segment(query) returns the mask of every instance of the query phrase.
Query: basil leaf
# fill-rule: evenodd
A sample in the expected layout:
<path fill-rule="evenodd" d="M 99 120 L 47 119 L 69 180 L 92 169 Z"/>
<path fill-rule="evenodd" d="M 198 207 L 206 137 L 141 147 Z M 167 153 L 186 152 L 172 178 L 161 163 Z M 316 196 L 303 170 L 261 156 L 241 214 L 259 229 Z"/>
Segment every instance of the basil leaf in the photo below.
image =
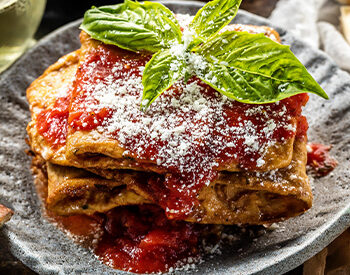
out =
<path fill-rule="evenodd" d="M 115 45 L 121 48 L 133 51 L 143 51 L 156 52 L 161 49 L 170 47 L 173 42 L 180 43 L 182 34 L 180 27 L 173 13 L 160 3 L 148 2 L 140 3 L 127 0 L 124 3 L 115 5 L 99 7 L 100 8 L 93 7 L 85 13 L 82 25 L 80 27 L 94 39 L 101 41 L 107 44 Z"/>
<path fill-rule="evenodd" d="M 235 16 L 238 10 L 242 0 L 215 0 L 208 3 L 202 8 L 198 11 L 193 20 L 190 24 L 189 28 L 194 30 L 197 34 L 204 41 L 208 38 L 214 35 L 218 32 L 224 27 L 230 23 Z"/>
<path fill-rule="evenodd" d="M 205 58 L 205 62 L 202 62 L 202 69 L 198 69 L 196 73 L 202 80 L 220 92 L 231 98 L 241 102 L 257 104 L 275 102 L 294 95 L 302 93 L 314 93 L 324 98 L 328 99 L 327 95 L 324 91 L 308 72 L 301 62 L 297 59 L 287 46 L 281 45 L 264 36 L 263 34 L 251 34 L 244 32 L 229 31 L 218 35 L 200 47 L 196 49 L 196 53 Z"/>
<path fill-rule="evenodd" d="M 143 74 L 142 78 L 143 90 L 143 95 L 141 105 L 141 110 L 146 110 L 155 99 L 174 84 L 174 82 L 184 76 L 186 71 L 185 66 L 185 61 L 183 57 L 175 54 L 171 49 L 165 49 L 153 55 L 152 59 L 146 64 Z"/>

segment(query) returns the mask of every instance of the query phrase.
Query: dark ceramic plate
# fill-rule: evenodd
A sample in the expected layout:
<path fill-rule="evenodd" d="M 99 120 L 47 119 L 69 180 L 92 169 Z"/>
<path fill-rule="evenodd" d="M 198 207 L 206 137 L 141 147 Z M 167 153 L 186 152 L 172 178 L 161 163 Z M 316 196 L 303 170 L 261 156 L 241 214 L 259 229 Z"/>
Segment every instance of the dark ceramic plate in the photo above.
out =
<path fill-rule="evenodd" d="M 332 152 L 340 163 L 333 174 L 323 178 L 313 180 L 314 197 L 314 206 L 306 214 L 279 224 L 275 230 L 270 230 L 261 235 L 240 242 L 239 247 L 231 246 L 224 248 L 221 255 L 217 255 L 198 265 L 196 270 L 188 271 L 194 274 L 281 274 L 296 267 L 325 247 L 350 225 L 350 190 L 348 186 L 350 173 L 349 164 L 350 134 L 350 76 L 341 70 L 323 53 L 311 48 L 285 31 L 276 27 L 284 43 L 289 44 L 294 52 L 328 93 L 331 99 L 327 101 L 312 95 L 305 111 L 310 124 L 309 140 L 334 145 Z M 0 202 L 13 208 L 16 213 L 13 218 L 0 232 L 0 262 L 8 250 L 30 268 L 41 274 L 70 274 L 74 273 L 95 274 L 109 273 L 124 274 L 124 272 L 113 270 L 103 265 L 88 251 L 75 244 L 53 225 L 41 216 L 40 203 L 36 194 L 30 169 L 30 159 L 24 152 L 28 147 L 25 142 L 26 134 L 25 128 L 30 116 L 25 95 L 27 86 L 62 55 L 79 48 L 78 29 L 79 22 L 73 22 L 44 38 L 0 77 Z M 201 5 L 199 2 L 190 2 L 166 1 L 167 5 L 177 13 L 195 13 Z M 242 11 L 236 17 L 235 22 L 260 25 L 271 25 L 267 20 Z"/>

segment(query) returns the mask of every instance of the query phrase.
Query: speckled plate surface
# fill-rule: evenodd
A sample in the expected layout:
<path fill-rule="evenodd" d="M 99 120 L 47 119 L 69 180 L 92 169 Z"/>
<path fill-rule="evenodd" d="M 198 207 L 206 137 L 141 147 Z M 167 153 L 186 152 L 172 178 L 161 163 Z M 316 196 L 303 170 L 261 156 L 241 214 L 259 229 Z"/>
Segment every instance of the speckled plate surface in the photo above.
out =
<path fill-rule="evenodd" d="M 261 235 L 246 239 L 237 245 L 223 248 L 222 254 L 209 258 L 188 273 L 201 274 L 281 274 L 296 267 L 325 247 L 350 225 L 349 153 L 350 149 L 350 76 L 341 70 L 323 53 L 313 49 L 284 30 L 276 28 L 285 44 L 291 45 L 291 49 L 305 65 L 329 95 L 331 99 L 327 101 L 312 95 L 305 111 L 310 125 L 309 140 L 333 145 L 332 154 L 339 160 L 339 165 L 330 176 L 312 181 L 314 197 L 314 207 L 303 215 L 279 224 L 274 230 L 268 230 Z M 108 268 L 95 259 L 91 253 L 75 244 L 58 229 L 43 218 L 40 210 L 41 206 L 33 185 L 33 178 L 30 171 L 30 158 L 23 152 L 28 148 L 25 142 L 26 134 L 25 128 L 30 116 L 25 95 L 25 91 L 28 85 L 61 56 L 79 47 L 79 22 L 74 22 L 58 30 L 43 39 L 0 77 L 0 202 L 14 209 L 16 213 L 12 219 L 0 232 L 0 261 L 5 258 L 8 250 L 30 268 L 41 274 L 105 274 L 109 273 L 122 274 L 126 273 Z M 202 4 L 198 2 L 165 1 L 174 12 L 194 14 Z M 240 11 L 234 22 L 247 24 L 270 25 L 268 21 L 260 17 Z"/>

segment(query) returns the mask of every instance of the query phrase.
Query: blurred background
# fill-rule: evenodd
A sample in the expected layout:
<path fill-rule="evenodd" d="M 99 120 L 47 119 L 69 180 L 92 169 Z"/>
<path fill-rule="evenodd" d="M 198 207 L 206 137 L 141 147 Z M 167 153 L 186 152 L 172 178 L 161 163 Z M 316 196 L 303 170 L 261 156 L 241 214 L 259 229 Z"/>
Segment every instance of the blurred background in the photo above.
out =
<path fill-rule="evenodd" d="M 243 0 L 240 8 L 253 13 L 270 19 L 273 24 L 283 27 L 308 43 L 312 46 L 325 51 L 343 69 L 350 72 L 350 0 Z M 32 36 L 37 40 L 61 26 L 67 23 L 82 17 L 85 11 L 93 5 L 99 6 L 118 3 L 122 0 L 72 0 L 68 1 L 54 0 L 0 0 L 0 74 L 1 72 L 2 62 L 7 62 L 6 59 L 14 59 L 20 55 L 26 49 L 33 45 Z M 16 5 L 16 9 L 12 8 Z"/>
<path fill-rule="evenodd" d="M 38 38 L 62 25 L 71 21 L 82 17 L 85 11 L 93 5 L 98 6 L 102 5 L 115 4 L 123 1 L 117 0 L 71 0 L 68 6 L 67 1 L 55 0 L 47 0 L 47 4 L 42 22 L 36 35 L 37 39 Z M 263 16 L 268 17 L 275 5 L 278 0 L 243 0 L 241 7 L 242 8 Z"/>
<path fill-rule="evenodd" d="M 338 66 L 350 73 L 350 0 L 243 0 L 240 8 L 253 13 L 270 19 L 272 23 L 288 30 L 314 47 L 323 50 L 334 59 Z M 119 3 L 121 0 L 71 0 L 68 6 L 67 1 L 51 0 L 47 0 L 47 4 L 42 22 L 36 35 L 37 39 L 60 26 L 75 19 L 81 18 L 85 10 L 89 8 L 93 5 L 97 6 L 102 5 Z"/>
<path fill-rule="evenodd" d="M 85 11 L 93 5 L 99 6 L 119 3 L 122 0 L 74 0 L 68 1 L 52 0 L 0 0 L 0 73 L 4 71 L 20 56 L 28 49 L 34 45 L 36 41 L 57 28 L 67 23 L 82 17 Z M 257 1 L 251 0 L 244 0 L 241 8 L 266 17 L 270 14 L 274 7 L 277 0 L 261 0 Z"/>
<path fill-rule="evenodd" d="M 96 6 L 114 4 L 123 2 L 119 0 L 73 0 L 69 1 L 53 0 L 47 0 L 47 2 L 43 18 L 35 37 L 39 38 L 48 33 L 67 23 L 79 18 L 83 16 L 85 11 L 94 5 Z"/>

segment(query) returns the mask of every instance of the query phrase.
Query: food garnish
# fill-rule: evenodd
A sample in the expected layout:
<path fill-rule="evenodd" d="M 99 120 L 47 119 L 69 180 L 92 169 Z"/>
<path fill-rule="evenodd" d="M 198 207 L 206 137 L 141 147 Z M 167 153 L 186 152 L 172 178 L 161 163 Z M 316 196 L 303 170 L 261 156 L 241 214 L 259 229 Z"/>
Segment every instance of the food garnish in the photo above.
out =
<path fill-rule="evenodd" d="M 85 13 L 81 28 L 94 39 L 132 51 L 147 51 L 154 54 L 151 60 L 146 64 L 142 79 L 144 88 L 141 105 L 142 110 L 146 110 L 157 97 L 169 88 L 179 79 L 195 75 L 213 88 L 231 99 L 241 102 L 252 104 L 272 103 L 302 93 L 314 93 L 328 100 L 327 94 L 308 72 L 304 66 L 294 55 L 289 47 L 275 42 L 261 34 L 250 34 L 246 32 L 228 31 L 220 33 L 221 29 L 230 23 L 237 13 L 241 0 L 215 0 L 208 3 L 196 14 L 188 29 L 182 33 L 180 26 L 174 14 L 160 3 L 146 2 L 141 3 L 126 0 L 121 4 L 97 8 L 93 7 Z"/>

